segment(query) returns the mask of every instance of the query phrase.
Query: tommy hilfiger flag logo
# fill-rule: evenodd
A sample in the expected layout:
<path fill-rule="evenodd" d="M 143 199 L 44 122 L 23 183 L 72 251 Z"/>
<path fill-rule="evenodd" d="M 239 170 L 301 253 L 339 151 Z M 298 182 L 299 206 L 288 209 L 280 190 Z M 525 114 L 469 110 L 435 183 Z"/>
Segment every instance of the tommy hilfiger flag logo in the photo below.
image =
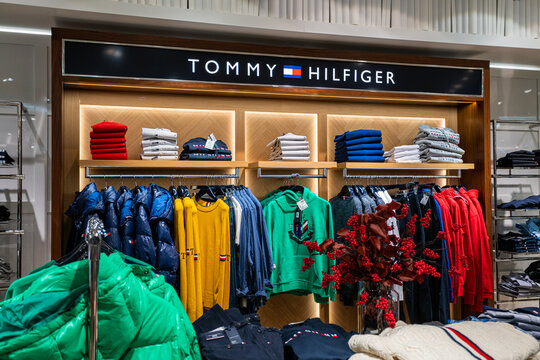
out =
<path fill-rule="evenodd" d="M 296 66 L 284 65 L 283 68 L 283 74 L 284 78 L 301 78 L 301 66 Z"/>

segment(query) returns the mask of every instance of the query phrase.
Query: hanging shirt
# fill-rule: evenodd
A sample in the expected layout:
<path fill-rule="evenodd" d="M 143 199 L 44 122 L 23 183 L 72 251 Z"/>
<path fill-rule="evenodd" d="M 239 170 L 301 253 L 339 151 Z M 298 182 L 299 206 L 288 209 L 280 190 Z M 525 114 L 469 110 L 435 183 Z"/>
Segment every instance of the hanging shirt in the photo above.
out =
<path fill-rule="evenodd" d="M 201 264 L 202 274 L 202 284 L 203 304 L 204 308 L 212 308 L 216 303 L 226 310 L 229 306 L 230 276 L 230 237 L 229 214 L 229 207 L 220 199 L 212 203 L 200 200 L 195 200 L 198 213 L 199 231 L 199 236 L 202 258 Z"/>
<path fill-rule="evenodd" d="M 189 317 L 192 322 L 199 318 L 203 313 L 202 281 L 200 264 L 201 260 L 199 234 L 198 213 L 194 201 L 188 197 L 184 197 L 182 200 L 184 208 L 184 214 L 186 253 L 189 248 L 189 253 L 187 256 L 186 266 L 187 272 L 187 284 L 188 292 L 187 303 L 184 304 Z"/>
<path fill-rule="evenodd" d="M 179 253 L 180 262 L 179 264 L 180 294 L 179 292 L 180 299 L 186 310 L 189 317 L 188 295 L 189 291 L 188 286 L 187 256 L 186 247 L 186 234 L 184 224 L 184 207 L 182 199 L 174 199 L 174 223 L 176 228 L 174 232 L 176 237 L 174 239 L 176 248 Z"/>

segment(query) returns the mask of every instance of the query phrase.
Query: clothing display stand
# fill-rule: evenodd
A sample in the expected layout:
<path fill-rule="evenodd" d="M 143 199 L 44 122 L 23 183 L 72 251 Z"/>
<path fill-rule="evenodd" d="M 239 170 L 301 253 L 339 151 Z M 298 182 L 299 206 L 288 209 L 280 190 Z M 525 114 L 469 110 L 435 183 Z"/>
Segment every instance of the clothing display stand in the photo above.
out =
<path fill-rule="evenodd" d="M 499 195 L 499 186 L 498 179 L 507 179 L 540 178 L 540 172 L 535 168 L 525 167 L 501 168 L 497 166 L 498 131 L 535 131 L 540 135 L 540 122 L 536 121 L 518 120 L 509 120 L 491 119 L 492 143 L 492 159 L 493 203 L 493 253 L 495 304 L 498 308 L 502 305 L 515 305 L 517 308 L 521 302 L 525 302 L 538 301 L 540 307 L 540 297 L 536 296 L 530 297 L 510 297 L 507 295 L 502 295 L 498 292 L 497 288 L 502 272 L 500 268 L 502 263 L 515 262 L 522 262 L 540 260 L 540 253 L 515 254 L 508 252 L 498 250 L 498 235 L 497 226 L 501 221 L 510 220 L 514 221 L 534 218 L 538 218 L 540 215 L 537 210 L 502 210 L 497 208 L 497 202 Z M 510 129 L 499 129 L 499 125 L 508 126 Z M 532 212 L 538 213 L 533 215 L 524 212 Z M 529 173 L 523 175 L 523 171 L 528 171 Z M 522 129 L 516 129 L 519 125 Z M 526 126 L 526 130 L 522 128 Z M 504 215 L 500 215 L 501 211 Z M 516 174 L 516 171 L 521 172 Z"/>
<path fill-rule="evenodd" d="M 481 201 L 491 234 L 491 199 L 490 195 L 489 118 L 489 63 L 484 61 L 401 56 L 347 51 L 334 51 L 330 60 L 326 50 L 277 47 L 260 47 L 256 45 L 59 29 L 53 29 L 52 44 L 53 107 L 52 112 L 52 257 L 56 259 L 65 253 L 71 220 L 64 214 L 76 194 L 90 182 L 117 187 L 125 181 L 145 179 L 145 183 L 169 188 L 171 179 L 181 179 L 185 186 L 202 185 L 200 179 L 212 182 L 234 181 L 249 188 L 255 197 L 261 199 L 287 182 L 293 181 L 324 200 L 333 198 L 350 179 L 396 180 L 409 178 L 422 180 L 434 179 L 443 184 L 453 183 L 481 190 Z M 387 149 L 414 142 L 419 126 L 424 124 L 434 127 L 448 127 L 461 134 L 460 146 L 465 150 L 462 164 L 407 163 L 336 163 L 334 136 L 358 129 L 379 129 L 382 133 L 382 145 Z M 289 323 L 317 317 L 350 330 L 358 328 L 357 308 L 336 301 L 325 304 L 315 303 L 313 296 L 280 295 L 269 298 L 259 312 L 263 325 L 279 328 Z M 164 128 L 177 133 L 179 148 L 190 139 L 212 135 L 226 143 L 231 152 L 232 161 L 139 160 L 143 127 Z M 102 71 L 98 62 L 109 54 L 106 47 L 116 43 L 119 51 L 126 45 L 138 51 L 171 51 L 187 61 L 173 61 L 175 68 L 168 73 L 183 78 L 117 74 Z M 117 122 L 126 125 L 125 142 L 127 160 L 92 160 L 89 135 L 93 126 L 103 121 Z M 267 145 L 287 132 L 303 136 L 309 145 L 309 161 L 269 161 L 271 150 Z M 447 76 L 448 88 L 442 81 L 430 82 L 436 91 L 421 88 L 437 76 L 427 74 L 434 70 L 442 72 L 463 71 L 467 76 Z M 360 62 L 363 66 L 373 66 L 372 84 L 362 84 L 359 70 L 354 86 L 344 87 L 346 81 L 354 81 Z M 284 67 L 303 61 L 302 76 L 292 80 L 283 76 Z M 382 66 L 394 66 L 395 77 L 382 76 L 396 83 L 380 84 Z M 130 61 L 129 69 L 147 70 L 148 64 L 136 64 L 139 58 L 128 59 L 129 51 L 119 61 Z M 332 69 L 350 63 L 349 68 L 338 71 L 343 77 L 340 81 L 332 80 Z M 83 58 L 80 53 L 87 43 L 89 52 L 104 46 L 100 51 Z M 195 50 L 198 54 L 209 52 L 204 59 L 185 53 Z M 215 54 L 227 52 L 229 65 Z M 460 82 L 475 78 L 474 88 Z M 327 70 L 329 83 L 317 83 L 315 79 L 323 81 Z M 412 82 L 409 71 L 420 71 Z M 69 43 L 78 47 L 76 59 Z M 231 58 L 240 54 L 237 67 Z M 83 64 L 85 58 L 94 59 L 91 63 Z M 236 79 L 236 68 L 243 78 Z M 467 86 L 469 92 L 459 92 Z"/>
<path fill-rule="evenodd" d="M 6 102 L 0 102 L 0 107 L 16 107 L 17 125 L 17 155 L 16 166 L 1 166 L 0 168 L 11 168 L 16 167 L 17 171 L 15 174 L 0 174 L 0 180 L 17 180 L 17 204 L 16 208 L 17 212 L 16 219 L 16 229 L 0 230 L 0 236 L 16 236 L 17 240 L 17 249 L 16 278 L 21 277 L 21 260 L 22 238 L 24 231 L 22 228 L 22 182 L 25 177 L 23 173 L 23 165 L 22 161 L 23 157 L 22 138 L 22 122 L 24 107 L 22 102 Z M 0 283 L 0 289 L 7 289 L 11 282 Z"/>

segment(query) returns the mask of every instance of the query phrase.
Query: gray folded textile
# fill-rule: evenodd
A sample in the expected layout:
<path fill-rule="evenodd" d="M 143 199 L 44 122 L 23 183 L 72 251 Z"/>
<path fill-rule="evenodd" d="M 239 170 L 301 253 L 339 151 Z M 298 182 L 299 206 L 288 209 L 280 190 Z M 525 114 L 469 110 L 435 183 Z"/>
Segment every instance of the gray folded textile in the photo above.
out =
<path fill-rule="evenodd" d="M 456 133 L 450 128 L 434 128 L 427 125 L 419 125 L 419 131 L 415 139 L 416 140 L 424 139 L 449 142 L 455 144 L 459 144 L 460 140 L 460 135 Z"/>
<path fill-rule="evenodd" d="M 154 146 L 143 146 L 143 152 L 147 152 L 158 151 L 156 152 L 163 151 L 175 151 L 177 152 L 179 147 L 175 145 L 156 145 Z"/>
<path fill-rule="evenodd" d="M 177 137 L 177 133 L 173 132 L 168 129 L 156 128 L 155 129 L 149 128 L 142 128 L 142 136 L 143 140 L 156 139 L 163 139 L 172 140 L 176 141 Z"/>
<path fill-rule="evenodd" d="M 144 160 L 178 160 L 178 156 L 169 156 L 171 155 L 165 156 L 152 156 L 140 155 L 141 159 Z"/>
<path fill-rule="evenodd" d="M 143 147 L 148 146 L 168 145 L 172 145 L 176 146 L 177 144 L 176 140 L 156 139 L 150 139 L 148 140 L 142 140 L 141 144 Z"/>
<path fill-rule="evenodd" d="M 146 151 L 141 154 L 141 155 L 148 156 L 174 156 L 178 157 L 178 151 Z"/>
<path fill-rule="evenodd" d="M 310 157 L 308 156 L 284 156 L 279 159 L 271 159 L 273 160 L 277 160 L 290 161 L 294 160 L 294 161 L 298 160 L 305 161 L 310 161 Z"/>
<path fill-rule="evenodd" d="M 463 163 L 463 161 L 461 158 L 447 157 L 443 157 L 425 156 L 421 156 L 421 161 L 427 163 L 437 163 L 441 162 L 446 163 Z"/>
<path fill-rule="evenodd" d="M 426 148 L 420 152 L 420 156 L 433 157 L 450 157 L 461 158 L 463 154 L 461 154 L 454 152 L 442 150 L 434 148 Z"/>
<path fill-rule="evenodd" d="M 427 148 L 432 148 L 453 152 L 460 154 L 464 154 L 465 151 L 458 146 L 454 144 L 448 142 L 423 139 L 424 140 L 415 140 L 415 144 L 418 144 L 420 147 L 420 151 L 421 151 Z"/>

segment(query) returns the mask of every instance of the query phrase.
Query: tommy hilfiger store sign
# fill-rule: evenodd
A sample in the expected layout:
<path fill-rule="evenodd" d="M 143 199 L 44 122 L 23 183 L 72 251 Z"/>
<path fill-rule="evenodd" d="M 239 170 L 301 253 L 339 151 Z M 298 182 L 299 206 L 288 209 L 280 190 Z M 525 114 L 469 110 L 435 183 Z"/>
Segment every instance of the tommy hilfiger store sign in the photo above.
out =
<path fill-rule="evenodd" d="M 145 46 L 72 40 L 63 40 L 63 75 L 148 80 L 195 82 L 305 88 L 373 91 L 470 96 L 483 97 L 483 70 L 479 68 L 451 67 L 427 65 L 412 65 L 331 59 L 331 51 L 328 52 L 328 59 L 299 57 L 290 57 L 166 47 Z"/>

